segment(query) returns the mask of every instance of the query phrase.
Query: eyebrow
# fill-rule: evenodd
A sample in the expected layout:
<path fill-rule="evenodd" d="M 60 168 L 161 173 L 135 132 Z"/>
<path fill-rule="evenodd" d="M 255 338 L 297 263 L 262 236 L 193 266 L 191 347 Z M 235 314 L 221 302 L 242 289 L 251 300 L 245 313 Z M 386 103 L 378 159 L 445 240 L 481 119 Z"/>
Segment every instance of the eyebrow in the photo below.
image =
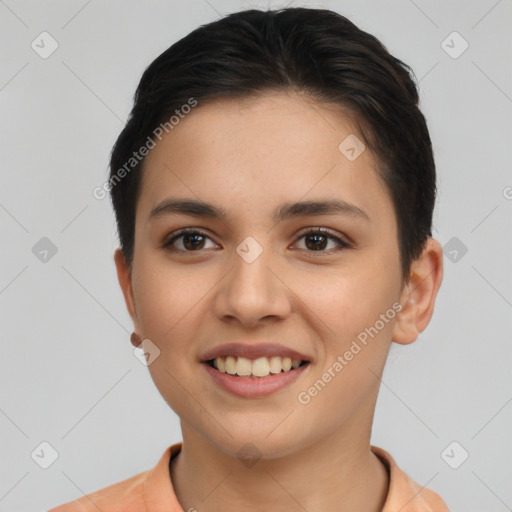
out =
<path fill-rule="evenodd" d="M 345 201 L 336 199 L 337 200 L 307 201 L 291 203 L 285 203 L 277 207 L 273 212 L 272 217 L 275 222 L 280 222 L 293 218 L 308 216 L 334 214 L 346 215 L 363 219 L 370 222 L 370 219 L 367 213 L 358 207 Z M 148 217 L 148 221 L 167 215 L 176 215 L 181 214 L 216 219 L 226 221 L 228 217 L 227 212 L 221 207 L 200 200 L 186 199 L 166 199 L 153 208 Z"/>

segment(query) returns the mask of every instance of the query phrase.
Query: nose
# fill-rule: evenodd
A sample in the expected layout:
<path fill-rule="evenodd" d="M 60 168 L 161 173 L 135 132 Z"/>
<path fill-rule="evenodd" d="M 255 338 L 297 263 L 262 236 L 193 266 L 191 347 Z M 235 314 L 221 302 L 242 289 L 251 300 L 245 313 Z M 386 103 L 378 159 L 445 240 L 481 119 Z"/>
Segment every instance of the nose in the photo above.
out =
<path fill-rule="evenodd" d="M 270 318 L 282 319 L 289 315 L 292 309 L 291 291 L 282 278 L 275 260 L 270 249 L 266 248 L 253 260 L 249 258 L 244 258 L 242 250 L 238 252 L 234 251 L 229 260 L 229 271 L 219 285 L 213 304 L 214 312 L 217 316 L 225 321 L 238 322 L 245 327 L 254 327 L 268 322 Z"/>

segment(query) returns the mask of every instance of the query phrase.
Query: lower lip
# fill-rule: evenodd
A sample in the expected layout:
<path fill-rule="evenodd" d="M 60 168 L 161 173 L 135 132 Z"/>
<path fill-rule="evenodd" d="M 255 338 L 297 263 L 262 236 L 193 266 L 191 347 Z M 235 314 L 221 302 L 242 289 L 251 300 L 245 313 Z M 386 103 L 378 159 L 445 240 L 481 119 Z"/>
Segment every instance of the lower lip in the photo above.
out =
<path fill-rule="evenodd" d="M 225 390 L 237 396 L 248 398 L 255 398 L 264 397 L 276 392 L 296 381 L 309 368 L 310 362 L 295 369 L 277 374 L 270 374 L 266 377 L 242 377 L 234 376 L 221 372 L 210 366 L 206 363 L 202 363 L 206 370 L 213 379 L 215 383 Z"/>

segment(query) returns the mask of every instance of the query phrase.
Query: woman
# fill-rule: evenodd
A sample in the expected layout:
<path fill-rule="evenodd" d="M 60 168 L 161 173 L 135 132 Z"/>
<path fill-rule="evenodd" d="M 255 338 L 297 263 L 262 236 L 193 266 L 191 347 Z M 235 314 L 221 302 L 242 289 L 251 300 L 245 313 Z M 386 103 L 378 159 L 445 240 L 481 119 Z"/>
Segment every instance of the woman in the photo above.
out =
<path fill-rule="evenodd" d="M 380 380 L 391 343 L 412 344 L 429 323 L 442 279 L 442 248 L 430 235 L 436 192 L 435 166 L 426 121 L 418 108 L 418 92 L 406 65 L 388 53 L 380 42 L 337 13 L 321 9 L 289 8 L 280 11 L 241 11 L 197 29 L 164 51 L 145 71 L 138 86 L 132 113 L 112 152 L 110 179 L 106 187 L 112 196 L 121 244 L 114 254 L 118 277 L 134 327 L 131 344 L 142 348 L 151 376 L 164 399 L 180 418 L 184 442 L 169 446 L 153 469 L 51 510 L 55 512 L 100 510 L 130 512 L 264 510 L 423 512 L 449 510 L 440 496 L 413 481 L 384 449 L 369 444 Z"/>

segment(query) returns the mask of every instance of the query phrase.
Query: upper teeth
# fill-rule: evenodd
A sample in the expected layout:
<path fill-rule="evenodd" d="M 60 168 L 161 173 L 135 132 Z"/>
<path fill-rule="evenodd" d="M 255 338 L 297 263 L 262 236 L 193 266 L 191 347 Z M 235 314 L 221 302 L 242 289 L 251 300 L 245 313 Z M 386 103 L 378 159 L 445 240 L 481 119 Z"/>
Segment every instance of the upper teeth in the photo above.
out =
<path fill-rule="evenodd" d="M 301 361 L 297 359 L 293 360 L 288 357 L 275 356 L 269 357 L 262 357 L 252 360 L 242 357 L 227 356 L 214 359 L 214 367 L 223 373 L 227 373 L 231 375 L 246 376 L 266 377 L 271 373 L 275 374 L 284 371 L 289 371 L 296 368 L 300 365 Z"/>

